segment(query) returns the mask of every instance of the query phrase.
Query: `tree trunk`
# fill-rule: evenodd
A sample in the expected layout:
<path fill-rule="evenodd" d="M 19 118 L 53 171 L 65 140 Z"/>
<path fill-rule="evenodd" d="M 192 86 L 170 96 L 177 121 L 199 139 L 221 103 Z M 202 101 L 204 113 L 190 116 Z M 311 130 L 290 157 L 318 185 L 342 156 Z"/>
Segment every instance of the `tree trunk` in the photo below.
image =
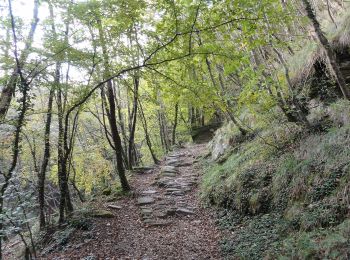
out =
<path fill-rule="evenodd" d="M 158 90 L 157 99 L 159 106 L 158 112 L 158 116 L 160 131 L 160 135 L 165 152 L 168 152 L 170 149 L 171 141 L 168 135 L 169 133 L 168 129 L 168 125 L 167 120 L 165 114 L 165 109 L 164 104 L 159 91 Z"/>
<path fill-rule="evenodd" d="M 61 62 L 57 61 L 55 66 L 54 79 L 53 85 L 57 90 L 57 95 L 56 99 L 57 103 L 58 123 L 58 138 L 57 151 L 58 181 L 60 193 L 59 214 L 59 223 L 62 224 L 65 222 L 65 213 L 70 214 L 73 210 L 73 206 L 71 200 L 69 191 L 68 182 L 67 164 L 70 152 L 68 148 L 67 139 L 68 133 L 68 120 L 63 120 L 69 115 L 65 115 L 65 107 L 66 99 L 63 94 L 62 90 L 61 81 Z M 52 33 L 55 39 L 58 38 L 54 22 L 54 16 L 53 7 L 50 1 L 49 6 L 50 16 L 52 20 L 51 27 Z M 68 46 L 68 39 L 69 21 L 66 21 L 66 28 L 64 40 Z M 67 72 L 67 78 L 68 76 L 68 70 Z"/>
<path fill-rule="evenodd" d="M 176 141 L 176 130 L 178 122 L 178 114 L 179 108 L 179 104 L 178 101 L 175 105 L 175 109 L 174 122 L 172 132 L 172 145 L 175 145 Z"/>
<path fill-rule="evenodd" d="M 141 102 L 139 100 L 139 108 L 140 106 L 139 112 L 141 121 L 145 134 L 146 143 L 148 147 L 151 154 L 153 160 L 155 164 L 159 164 L 160 162 L 157 158 L 153 150 L 151 141 L 148 130 L 147 121 L 146 119 L 143 111 Z"/>
<path fill-rule="evenodd" d="M 160 134 L 165 152 L 168 152 L 170 149 L 170 145 L 168 135 L 168 131 L 167 124 L 164 113 L 162 107 L 158 112 L 159 125 L 160 129 Z"/>
<path fill-rule="evenodd" d="M 65 181 L 66 183 L 66 173 L 65 169 L 66 169 L 64 149 L 64 138 L 63 113 L 62 94 L 62 90 L 58 87 L 57 95 L 58 115 L 58 148 L 57 146 L 58 152 L 57 154 L 58 158 L 58 181 L 60 193 L 59 217 L 59 222 L 60 224 L 64 223 L 65 219 L 66 196 Z M 59 83 L 60 77 L 60 64 L 56 63 L 55 82 L 56 87 Z"/>
<path fill-rule="evenodd" d="M 54 94 L 54 89 L 52 86 L 50 90 L 49 96 L 46 120 L 45 129 L 44 142 L 45 140 L 44 149 L 44 154 L 43 159 L 38 178 L 38 190 L 39 210 L 40 214 L 39 212 L 40 229 L 44 228 L 46 224 L 45 217 L 45 213 L 44 209 L 45 205 L 45 197 L 44 199 L 45 191 L 45 183 L 46 171 L 50 157 L 50 131 L 52 115 L 52 106 Z"/>
<path fill-rule="evenodd" d="M 158 116 L 159 130 L 159 134 L 161 142 L 161 143 L 163 150 L 165 150 L 166 152 L 167 149 L 165 141 L 164 132 L 164 131 L 161 118 L 161 113 L 158 109 Z"/>
<path fill-rule="evenodd" d="M 122 111 L 121 96 L 120 90 L 119 86 L 116 86 L 115 81 L 113 81 L 114 91 L 116 94 L 116 104 L 118 116 L 119 123 L 121 131 L 122 138 L 124 147 L 126 147 L 123 149 L 126 149 L 128 143 L 127 138 L 125 127 L 125 123 L 124 116 Z M 124 151 L 125 155 L 127 152 L 128 151 Z"/>
<path fill-rule="evenodd" d="M 121 139 L 118 131 L 116 117 L 115 109 L 116 109 L 114 101 L 114 95 L 111 81 L 107 82 L 107 94 L 109 106 L 110 115 L 108 117 L 109 122 L 111 130 L 112 138 L 114 144 L 116 156 L 117 164 L 117 168 L 121 184 L 123 191 L 129 191 L 130 187 L 127 180 L 123 163 L 123 159 L 122 150 L 123 149 Z"/>
<path fill-rule="evenodd" d="M 129 169 L 132 169 L 132 167 L 135 162 L 136 156 L 133 152 L 135 135 L 136 125 L 137 119 L 138 99 L 139 80 L 138 76 L 134 76 L 134 88 L 133 95 L 134 93 L 133 106 L 131 116 L 131 124 L 130 135 L 128 145 L 128 157 Z"/>
<path fill-rule="evenodd" d="M 72 180 L 71 178 L 71 183 L 74 189 L 78 195 L 79 198 L 82 203 L 86 201 L 85 200 L 84 196 L 76 185 L 76 181 L 75 183 L 76 177 L 76 171 L 74 166 L 72 162 L 73 161 L 70 161 L 70 165 L 73 171 L 73 175 L 74 173 Z"/>
<path fill-rule="evenodd" d="M 195 118 L 195 111 L 194 107 L 190 105 L 189 108 L 189 112 L 190 124 L 191 128 L 192 128 L 196 127 L 195 122 L 196 121 Z"/>

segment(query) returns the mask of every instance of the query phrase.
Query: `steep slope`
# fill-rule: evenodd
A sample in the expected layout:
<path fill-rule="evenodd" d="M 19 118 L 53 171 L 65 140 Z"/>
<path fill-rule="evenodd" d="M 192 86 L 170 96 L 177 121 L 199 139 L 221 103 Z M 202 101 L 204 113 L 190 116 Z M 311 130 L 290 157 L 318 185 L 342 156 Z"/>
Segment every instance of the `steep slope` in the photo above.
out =
<path fill-rule="evenodd" d="M 215 205 L 223 213 L 220 222 L 222 227 L 231 231 L 231 235 L 227 236 L 222 242 L 222 249 L 229 258 L 258 259 L 275 259 L 283 256 L 289 259 L 348 259 L 350 252 L 350 145 L 350 119 L 349 102 L 339 101 L 327 107 L 318 108 L 308 117 L 317 122 L 322 122 L 322 130 L 309 131 L 292 124 L 271 124 L 266 128 L 256 132 L 252 140 L 238 141 L 237 134 L 227 134 L 226 140 L 230 140 L 231 145 L 216 163 L 205 161 L 206 173 L 202 187 L 202 197 L 210 205 Z M 216 145 L 215 140 L 222 138 L 223 134 L 219 132 L 212 143 L 214 151 Z"/>

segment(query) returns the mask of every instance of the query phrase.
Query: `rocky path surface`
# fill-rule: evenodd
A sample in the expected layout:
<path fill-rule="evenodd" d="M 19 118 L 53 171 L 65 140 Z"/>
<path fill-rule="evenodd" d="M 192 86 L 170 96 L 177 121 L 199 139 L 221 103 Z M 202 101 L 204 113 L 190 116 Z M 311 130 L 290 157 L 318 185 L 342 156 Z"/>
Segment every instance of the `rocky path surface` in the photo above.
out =
<path fill-rule="evenodd" d="M 135 175 L 132 180 L 132 185 L 136 192 L 134 198 L 123 198 L 106 207 L 115 214 L 113 218 L 105 219 L 95 219 L 92 230 L 87 232 L 77 231 L 71 239 L 71 243 L 60 252 L 54 252 L 47 255 L 43 255 L 43 259 L 140 259 L 144 260 L 165 259 L 221 259 L 219 252 L 218 245 L 220 234 L 216 227 L 213 212 L 201 207 L 198 196 L 198 184 L 202 175 L 196 165 L 196 158 L 205 151 L 205 145 L 194 145 L 175 152 L 167 156 L 160 166 L 149 172 Z"/>

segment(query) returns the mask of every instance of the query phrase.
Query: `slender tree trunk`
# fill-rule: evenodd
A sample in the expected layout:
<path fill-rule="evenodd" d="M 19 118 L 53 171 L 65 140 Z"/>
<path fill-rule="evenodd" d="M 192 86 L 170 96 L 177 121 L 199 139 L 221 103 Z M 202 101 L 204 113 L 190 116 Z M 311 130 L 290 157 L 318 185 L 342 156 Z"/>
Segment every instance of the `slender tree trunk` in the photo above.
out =
<path fill-rule="evenodd" d="M 128 145 L 128 157 L 129 169 L 132 169 L 132 167 L 135 162 L 135 156 L 137 156 L 133 153 L 135 134 L 137 118 L 138 100 L 139 79 L 138 76 L 134 76 L 134 88 L 133 95 L 134 93 L 133 106 L 131 116 L 131 124 L 130 135 Z"/>
<path fill-rule="evenodd" d="M 161 143 L 163 150 L 165 150 L 166 152 L 167 148 L 165 142 L 164 134 L 163 131 L 163 127 L 161 118 L 161 114 L 159 110 L 158 112 L 158 116 L 159 130 L 159 134 L 161 142 Z"/>
<path fill-rule="evenodd" d="M 201 125 L 202 127 L 205 126 L 205 116 L 204 109 L 201 109 Z"/>
<path fill-rule="evenodd" d="M 66 210 L 67 214 L 71 214 L 72 213 L 74 209 L 73 204 L 71 198 L 69 187 L 70 167 L 71 161 L 73 154 L 74 141 L 78 122 L 79 111 L 77 111 L 74 117 L 72 128 L 69 140 L 68 142 L 68 122 L 69 121 L 65 120 L 64 141 L 65 155 L 64 159 L 65 169 L 65 180 L 64 184 L 66 192 L 65 191 L 66 197 Z"/>
<path fill-rule="evenodd" d="M 189 119 L 191 127 L 192 128 L 196 127 L 195 122 L 196 124 L 195 115 L 195 111 L 194 107 L 190 105 L 189 110 L 189 115 L 190 121 Z"/>
<path fill-rule="evenodd" d="M 169 135 L 168 126 L 167 120 L 165 114 L 165 109 L 163 101 L 159 91 L 158 92 L 157 99 L 159 106 L 158 112 L 158 116 L 160 131 L 160 135 L 162 142 L 164 150 L 167 152 L 170 150 L 171 141 L 168 135 Z"/>
<path fill-rule="evenodd" d="M 147 121 L 145 117 L 141 102 L 139 100 L 139 108 L 140 106 L 139 112 L 141 121 L 145 134 L 146 143 L 148 147 L 153 160 L 155 164 L 159 164 L 160 162 L 157 158 L 154 152 L 152 147 L 152 143 L 150 138 L 148 130 Z"/>
<path fill-rule="evenodd" d="M 86 201 L 85 200 L 84 196 L 76 185 L 76 181 L 75 183 L 76 177 L 76 170 L 71 160 L 70 163 L 70 164 L 72 168 L 73 172 L 73 175 L 74 173 L 72 180 L 71 178 L 71 183 L 73 187 L 78 195 L 79 198 L 82 203 Z"/>
<path fill-rule="evenodd" d="M 48 104 L 46 119 L 45 129 L 44 142 L 45 140 L 44 149 L 44 154 L 38 178 L 38 191 L 39 209 L 39 213 L 40 229 L 44 228 L 46 224 L 45 217 L 45 209 L 44 211 L 45 203 L 45 197 L 44 199 L 45 191 L 45 183 L 46 171 L 50 157 L 50 132 L 52 113 L 52 108 L 54 93 L 54 89 L 53 86 L 50 90 Z"/>
<path fill-rule="evenodd" d="M 61 83 L 61 62 L 57 61 L 54 74 L 54 87 L 57 88 L 57 97 L 56 97 L 58 113 L 58 138 L 57 151 L 58 181 L 60 193 L 59 214 L 59 223 L 62 224 L 65 222 L 65 211 L 68 214 L 73 211 L 73 207 L 70 196 L 68 184 L 67 162 L 70 154 L 67 144 L 67 140 L 68 122 L 63 119 L 69 115 L 65 115 L 65 107 L 66 99 L 64 96 Z M 55 25 L 53 21 L 54 17 L 53 7 L 50 1 L 49 6 L 50 16 L 52 20 L 51 28 L 54 36 L 57 40 L 57 35 Z M 68 45 L 68 39 L 69 21 L 67 21 L 66 24 L 65 38 L 64 39 L 66 44 Z M 68 76 L 68 70 L 67 72 L 67 78 Z"/>
<path fill-rule="evenodd" d="M 108 118 L 111 130 L 112 138 L 114 144 L 116 155 L 117 164 L 117 168 L 121 184 L 123 191 L 129 191 L 130 187 L 127 180 L 123 163 L 123 159 L 122 150 L 123 149 L 121 139 L 118 131 L 116 117 L 115 109 L 116 109 L 114 101 L 114 95 L 112 86 L 111 81 L 107 82 L 107 94 L 109 106 L 110 115 Z"/>
<path fill-rule="evenodd" d="M 64 117 L 65 115 L 63 105 L 62 95 L 63 95 L 61 87 L 59 85 L 60 76 L 59 72 L 60 66 L 59 64 L 56 69 L 56 82 L 58 86 L 57 104 L 58 102 L 58 127 L 59 131 L 58 136 L 58 180 L 60 192 L 59 220 L 60 225 L 65 222 L 65 213 L 70 214 L 73 210 L 73 206 L 70 195 L 68 183 L 68 171 L 67 173 L 68 165 L 68 161 L 70 153 L 67 142 L 68 142 L 67 137 L 68 125 L 67 127 L 68 122 L 64 122 Z"/>
<path fill-rule="evenodd" d="M 57 155 L 58 161 L 58 181 L 60 192 L 59 216 L 59 222 L 60 224 L 64 223 L 65 219 L 66 196 L 65 181 L 66 183 L 66 173 L 65 171 L 66 167 L 64 157 L 65 159 L 64 148 L 64 134 L 63 117 L 64 117 L 63 113 L 62 94 L 62 90 L 58 87 L 57 95 L 58 115 L 58 151 Z M 60 65 L 56 64 L 55 86 L 59 84 L 60 72 Z"/>
<path fill-rule="evenodd" d="M 168 131 L 167 124 L 163 110 L 161 105 L 160 111 L 159 109 L 158 114 L 158 115 L 160 131 L 160 135 L 162 139 L 163 147 L 164 145 L 164 149 L 167 153 L 170 149 L 170 144 L 168 136 Z"/>
<path fill-rule="evenodd" d="M 318 38 L 320 42 L 326 51 L 330 64 L 334 73 L 335 79 L 338 85 L 338 86 L 342 92 L 344 97 L 348 100 L 350 100 L 350 89 L 346 84 L 346 82 L 342 74 L 338 64 L 336 55 L 330 44 L 329 40 L 327 39 L 322 30 L 320 24 L 317 19 L 313 9 L 310 2 L 307 0 L 303 0 L 307 14 L 313 25 Z"/>
<path fill-rule="evenodd" d="M 173 125 L 172 134 L 172 145 L 175 145 L 176 141 L 176 130 L 178 122 L 178 114 L 179 108 L 179 104 L 178 101 L 175 105 L 174 123 Z"/>
<path fill-rule="evenodd" d="M 128 143 L 127 141 L 127 137 L 125 127 L 125 121 L 124 116 L 122 110 L 122 105 L 121 96 L 120 87 L 113 84 L 114 87 L 115 85 L 114 91 L 116 94 L 116 104 L 118 116 L 119 123 L 121 131 L 122 138 L 124 147 L 126 148 Z M 128 152 L 124 151 L 125 154 Z"/>

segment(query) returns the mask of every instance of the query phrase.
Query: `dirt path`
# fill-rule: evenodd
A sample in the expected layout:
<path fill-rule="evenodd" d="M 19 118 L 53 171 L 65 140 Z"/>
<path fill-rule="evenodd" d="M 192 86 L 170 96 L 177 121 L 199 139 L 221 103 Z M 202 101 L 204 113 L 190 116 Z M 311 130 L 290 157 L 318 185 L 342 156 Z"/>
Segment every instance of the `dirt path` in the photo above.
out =
<path fill-rule="evenodd" d="M 106 219 L 98 219 L 94 221 L 93 229 L 86 234 L 76 234 L 69 246 L 62 252 L 52 253 L 43 257 L 43 259 L 137 259 L 147 260 L 160 259 L 221 259 L 218 248 L 219 233 L 215 226 L 213 214 L 200 206 L 197 185 L 201 177 L 196 165 L 195 158 L 205 150 L 205 145 L 194 145 L 187 148 L 181 149 L 168 156 L 162 164 L 150 173 L 138 174 L 132 179 L 132 185 L 136 191 L 136 198 L 125 198 L 112 203 L 121 207 L 121 209 L 113 209 L 114 218 Z"/>

